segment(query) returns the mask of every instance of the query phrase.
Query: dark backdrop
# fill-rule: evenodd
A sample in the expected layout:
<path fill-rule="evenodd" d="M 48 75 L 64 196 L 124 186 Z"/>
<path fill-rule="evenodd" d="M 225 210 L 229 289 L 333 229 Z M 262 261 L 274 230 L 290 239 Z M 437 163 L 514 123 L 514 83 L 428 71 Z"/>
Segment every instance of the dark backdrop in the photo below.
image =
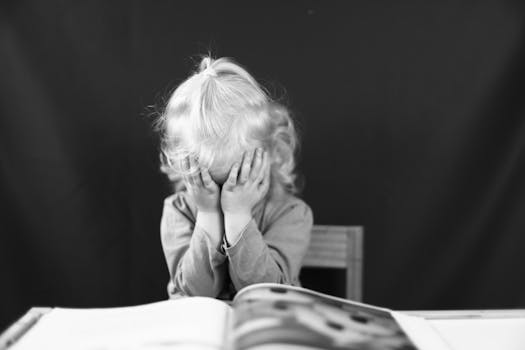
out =
<path fill-rule="evenodd" d="M 0 19 L 0 326 L 4 326 L 32 305 L 111 306 L 135 304 L 164 299 L 168 275 L 158 238 L 162 201 L 171 188 L 158 169 L 157 139 L 151 128 L 150 106 L 156 104 L 193 69 L 197 56 L 210 50 L 217 56 L 233 56 L 293 108 L 304 138 L 300 166 L 306 178 L 305 200 L 313 207 L 316 224 L 364 225 L 366 229 L 364 301 L 397 309 L 525 307 L 525 192 L 524 141 L 525 73 L 524 10 L 519 1 L 358 1 L 331 3 L 312 1 L 267 5 L 163 1 L 2 1 Z"/>

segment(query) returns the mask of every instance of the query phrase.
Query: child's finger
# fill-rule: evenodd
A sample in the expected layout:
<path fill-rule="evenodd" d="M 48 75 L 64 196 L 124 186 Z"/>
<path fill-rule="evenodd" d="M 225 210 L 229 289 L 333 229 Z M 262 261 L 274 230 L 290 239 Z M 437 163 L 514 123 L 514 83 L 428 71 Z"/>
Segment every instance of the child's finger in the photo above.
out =
<path fill-rule="evenodd" d="M 259 171 L 254 181 L 257 184 L 261 183 L 264 179 L 269 173 L 270 166 L 268 152 L 264 151 L 262 157 L 262 163 Z"/>
<path fill-rule="evenodd" d="M 189 191 L 192 185 L 188 177 L 189 176 L 183 175 L 182 176 L 183 180 L 185 185 L 186 185 L 186 186 Z"/>
<path fill-rule="evenodd" d="M 208 170 L 203 168 L 201 168 L 200 173 L 203 185 L 207 188 L 212 188 L 214 183 L 214 182 L 211 177 Z"/>
<path fill-rule="evenodd" d="M 269 166 L 265 169 L 264 173 L 265 175 L 260 183 L 258 187 L 259 192 L 262 193 L 266 193 L 266 192 L 268 189 L 270 184 L 271 172 L 270 173 L 271 166 Z"/>
<path fill-rule="evenodd" d="M 192 170 L 193 170 L 190 176 L 192 179 L 194 185 L 203 187 L 203 185 L 197 165 L 195 159 L 192 157 L 191 156 L 189 162 Z"/>
<path fill-rule="evenodd" d="M 183 175 L 184 181 L 191 186 L 194 185 L 193 179 L 191 175 L 187 175 L 187 174 L 191 168 L 189 157 L 187 157 L 189 156 L 185 157 L 182 163 L 183 163 L 183 167 L 185 172 L 185 175 Z"/>
<path fill-rule="evenodd" d="M 260 148 L 255 149 L 255 153 L 252 167 L 250 177 L 252 181 L 256 180 L 258 175 L 262 168 L 261 169 L 262 163 L 262 158 L 263 150 Z"/>
<path fill-rule="evenodd" d="M 246 183 L 248 179 L 250 174 L 252 158 L 253 154 L 253 153 L 248 151 L 244 153 L 242 163 L 241 169 L 239 177 L 239 184 L 242 184 L 241 185 Z"/>
<path fill-rule="evenodd" d="M 237 161 L 232 167 L 229 174 L 228 178 L 225 184 L 227 188 L 229 188 L 234 187 L 237 183 L 237 179 L 240 166 L 240 165 Z"/>

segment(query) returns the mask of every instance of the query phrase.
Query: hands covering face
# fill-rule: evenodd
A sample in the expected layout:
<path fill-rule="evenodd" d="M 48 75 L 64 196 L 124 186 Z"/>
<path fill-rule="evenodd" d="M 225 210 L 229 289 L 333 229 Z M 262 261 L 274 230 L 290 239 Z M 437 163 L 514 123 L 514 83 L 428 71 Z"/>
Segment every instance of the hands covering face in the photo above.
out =
<path fill-rule="evenodd" d="M 261 148 L 257 148 L 254 152 L 245 152 L 241 161 L 234 164 L 231 169 L 228 177 L 221 190 L 211 177 L 207 169 L 200 168 L 199 172 L 193 175 L 184 178 L 189 193 L 193 198 L 199 211 L 206 212 L 219 212 L 222 207 L 223 214 L 242 214 L 251 215 L 251 210 L 266 194 L 268 190 L 270 182 L 270 166 L 268 156 Z M 186 161 L 186 167 L 197 167 L 192 159 Z"/>
<path fill-rule="evenodd" d="M 189 176 L 185 176 L 184 179 L 188 192 L 195 202 L 197 207 L 200 212 L 220 212 L 220 190 L 216 183 L 212 179 L 207 169 L 200 168 L 199 172 L 197 172 Z M 197 166 L 195 160 L 191 158 L 186 158 L 184 166 L 188 170 Z"/>
<path fill-rule="evenodd" d="M 267 153 L 259 148 L 252 152 L 245 152 L 243 158 L 242 163 L 235 163 L 230 170 L 229 176 L 222 188 L 221 197 L 221 203 L 222 209 L 225 214 L 242 214 L 251 215 L 251 210 L 266 194 L 268 190 L 270 181 L 270 166 Z"/>

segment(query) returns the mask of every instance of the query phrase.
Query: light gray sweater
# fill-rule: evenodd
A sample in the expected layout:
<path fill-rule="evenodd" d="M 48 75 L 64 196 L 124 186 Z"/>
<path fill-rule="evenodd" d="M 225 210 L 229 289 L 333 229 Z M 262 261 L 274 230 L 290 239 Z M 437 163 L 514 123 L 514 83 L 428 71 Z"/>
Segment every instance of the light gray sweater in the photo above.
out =
<path fill-rule="evenodd" d="M 208 233 L 195 224 L 196 214 L 196 207 L 186 191 L 181 191 L 165 199 L 161 223 L 161 241 L 170 275 L 167 289 L 169 297 L 188 296 L 207 296 L 230 300 L 236 292 L 250 284 L 266 282 L 300 285 L 298 278 L 303 258 L 309 245 L 313 219 L 312 212 L 309 206 L 299 198 L 288 194 L 262 201 L 253 208 L 252 213 L 253 218 L 243 230 L 238 240 L 229 246 L 225 241 L 219 246 L 213 245 Z"/>

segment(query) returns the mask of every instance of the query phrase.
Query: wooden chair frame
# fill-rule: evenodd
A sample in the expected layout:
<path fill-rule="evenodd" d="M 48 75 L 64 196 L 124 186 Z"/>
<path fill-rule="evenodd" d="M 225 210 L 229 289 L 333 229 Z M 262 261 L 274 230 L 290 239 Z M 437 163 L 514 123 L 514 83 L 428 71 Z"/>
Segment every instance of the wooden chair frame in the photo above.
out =
<path fill-rule="evenodd" d="M 303 267 L 328 268 L 339 268 L 346 269 L 346 298 L 357 301 L 362 301 L 362 282 L 363 260 L 363 244 L 364 228 L 361 226 L 338 226 L 316 225 L 313 227 L 311 241 L 309 247 L 303 262 Z"/>

